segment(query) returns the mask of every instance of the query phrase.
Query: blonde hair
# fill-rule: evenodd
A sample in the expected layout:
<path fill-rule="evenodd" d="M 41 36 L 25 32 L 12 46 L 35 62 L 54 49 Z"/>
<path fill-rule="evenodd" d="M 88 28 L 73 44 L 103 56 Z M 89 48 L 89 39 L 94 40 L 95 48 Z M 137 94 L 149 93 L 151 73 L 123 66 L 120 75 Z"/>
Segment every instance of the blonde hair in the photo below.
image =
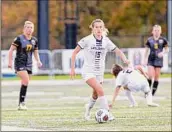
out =
<path fill-rule="evenodd" d="M 33 22 L 29 21 L 25 21 L 24 25 L 24 29 L 25 28 L 27 24 L 32 24 L 33 26 L 34 28 L 34 26 Z"/>
<path fill-rule="evenodd" d="M 103 25 L 103 35 L 107 36 L 109 32 L 107 28 L 106 28 L 104 23 L 103 20 L 99 19 L 94 19 L 96 20 L 93 20 L 89 27 L 89 29 L 90 27 L 93 31 L 94 25 L 96 22 L 101 22 Z"/>
<path fill-rule="evenodd" d="M 155 28 L 159 28 L 161 32 L 161 26 L 157 24 L 153 26 L 153 31 L 154 29 Z"/>

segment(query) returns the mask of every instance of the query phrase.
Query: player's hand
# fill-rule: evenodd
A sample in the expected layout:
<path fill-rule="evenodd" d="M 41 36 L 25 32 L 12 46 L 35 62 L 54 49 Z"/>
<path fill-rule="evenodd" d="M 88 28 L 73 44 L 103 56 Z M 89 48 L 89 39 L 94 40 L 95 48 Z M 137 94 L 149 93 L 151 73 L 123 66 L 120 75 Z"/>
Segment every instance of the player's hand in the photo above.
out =
<path fill-rule="evenodd" d="M 75 76 L 75 70 L 73 69 L 71 69 L 70 76 L 71 79 L 73 80 Z"/>
<path fill-rule="evenodd" d="M 128 67 L 134 69 L 134 67 L 132 63 L 130 63 L 129 62 Z"/>
<path fill-rule="evenodd" d="M 159 58 L 162 58 L 164 54 L 162 53 L 164 52 L 160 52 L 158 55 Z"/>
<path fill-rule="evenodd" d="M 147 66 L 147 60 L 144 60 L 143 64 L 141 65 L 146 66 Z"/>
<path fill-rule="evenodd" d="M 8 65 L 8 68 L 12 69 L 12 64 L 11 61 Z"/>
<path fill-rule="evenodd" d="M 130 62 L 127 58 L 125 61 L 124 59 L 124 63 L 128 65 L 130 64 Z"/>
<path fill-rule="evenodd" d="M 42 65 L 41 61 L 39 61 L 38 60 L 37 65 L 39 68 L 43 66 Z"/>

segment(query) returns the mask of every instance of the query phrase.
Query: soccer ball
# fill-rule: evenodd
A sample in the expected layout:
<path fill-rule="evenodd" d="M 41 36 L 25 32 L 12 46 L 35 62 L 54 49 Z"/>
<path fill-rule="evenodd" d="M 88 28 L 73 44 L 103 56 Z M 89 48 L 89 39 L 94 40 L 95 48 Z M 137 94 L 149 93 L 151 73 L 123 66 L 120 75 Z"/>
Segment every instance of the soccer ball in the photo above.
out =
<path fill-rule="evenodd" d="M 108 121 L 109 117 L 109 112 L 105 109 L 98 109 L 100 110 L 96 111 L 95 116 L 95 120 L 99 123 L 104 123 Z"/>

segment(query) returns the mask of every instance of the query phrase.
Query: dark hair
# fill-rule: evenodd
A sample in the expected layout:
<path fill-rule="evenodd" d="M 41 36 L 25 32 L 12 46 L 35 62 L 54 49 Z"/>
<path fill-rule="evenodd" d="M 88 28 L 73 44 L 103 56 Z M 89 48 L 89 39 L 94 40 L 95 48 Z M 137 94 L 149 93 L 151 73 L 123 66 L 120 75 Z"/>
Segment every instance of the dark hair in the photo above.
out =
<path fill-rule="evenodd" d="M 122 66 L 117 64 L 113 64 L 112 69 L 112 73 L 116 78 L 117 76 L 119 73 L 119 72 L 123 70 L 123 67 Z"/>

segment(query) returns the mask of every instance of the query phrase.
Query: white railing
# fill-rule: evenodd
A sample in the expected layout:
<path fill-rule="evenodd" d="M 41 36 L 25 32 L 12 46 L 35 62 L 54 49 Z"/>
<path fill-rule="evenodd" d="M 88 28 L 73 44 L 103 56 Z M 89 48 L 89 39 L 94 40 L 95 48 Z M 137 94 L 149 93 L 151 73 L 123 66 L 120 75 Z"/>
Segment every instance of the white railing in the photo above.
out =
<path fill-rule="evenodd" d="M 49 75 L 51 79 L 52 79 L 55 74 L 69 74 L 70 71 L 71 57 L 73 50 L 71 49 L 62 49 L 64 50 L 58 49 L 60 50 L 52 50 L 54 51 L 46 50 L 39 50 L 39 53 L 41 61 L 43 64 L 43 66 L 39 69 L 37 68 L 36 63 L 36 62 L 33 57 L 33 74 L 36 75 Z M 125 54 L 130 61 L 131 61 L 133 65 L 135 65 L 143 63 L 143 59 L 144 49 L 142 48 L 129 48 L 127 49 L 122 49 Z M 14 71 L 14 66 L 13 64 L 13 69 L 8 69 L 8 51 L 6 50 L 2 50 L 1 53 L 1 68 L 2 74 L 15 74 Z M 106 57 L 105 64 L 105 73 L 110 72 L 111 67 L 113 63 L 123 64 L 120 58 L 117 56 L 112 52 L 108 52 Z M 161 70 L 162 73 L 171 73 L 171 52 L 170 50 L 169 55 L 164 55 L 163 65 L 164 65 L 162 69 Z M 75 69 L 77 74 L 80 74 L 83 62 L 83 51 L 80 51 L 76 58 L 76 63 L 75 65 L 76 69 Z M 15 57 L 15 53 L 14 51 L 13 58 L 14 59 Z"/>

